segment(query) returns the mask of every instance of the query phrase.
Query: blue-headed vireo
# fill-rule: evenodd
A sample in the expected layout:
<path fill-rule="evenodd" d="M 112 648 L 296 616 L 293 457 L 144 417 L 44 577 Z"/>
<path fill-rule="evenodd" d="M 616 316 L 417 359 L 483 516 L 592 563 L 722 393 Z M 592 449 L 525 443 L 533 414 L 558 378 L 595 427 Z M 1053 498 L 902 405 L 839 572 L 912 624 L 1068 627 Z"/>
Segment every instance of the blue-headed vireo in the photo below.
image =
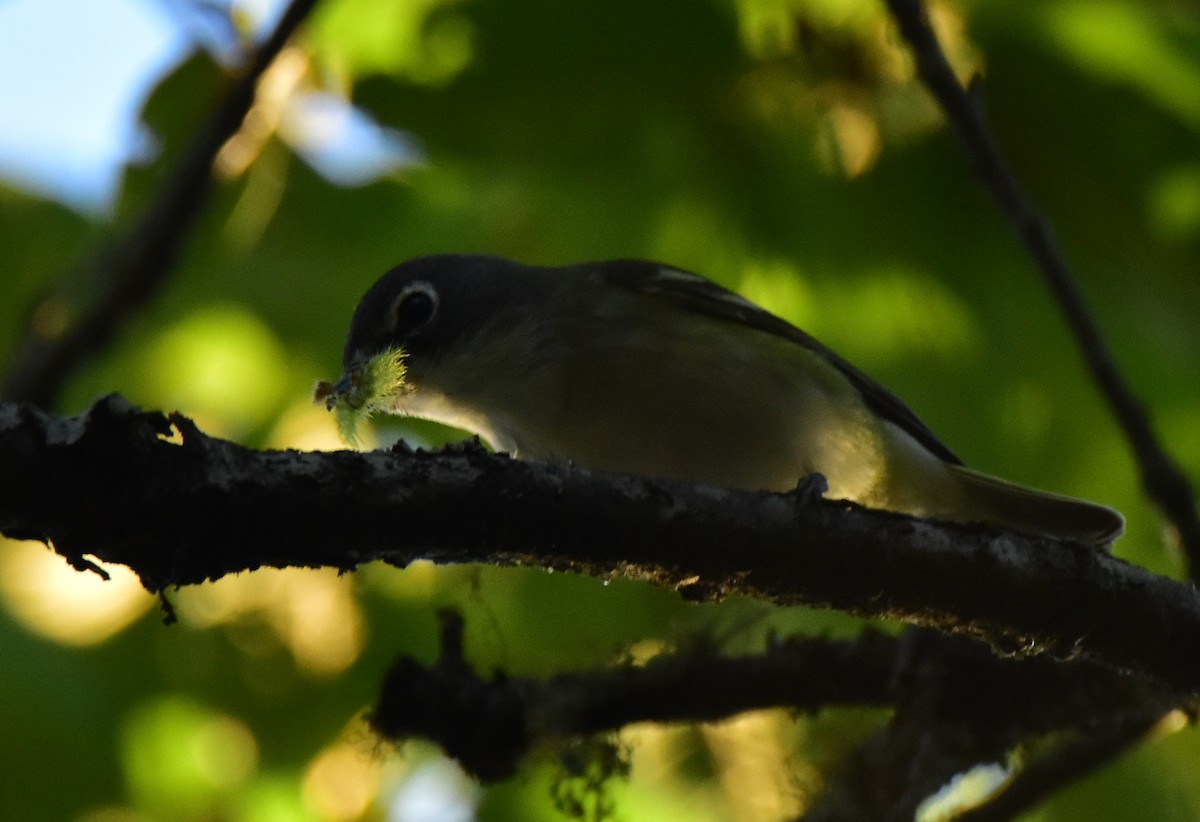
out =
<path fill-rule="evenodd" d="M 356 308 L 344 352 L 345 377 L 323 393 L 331 408 L 347 392 L 364 365 L 381 352 L 402 348 L 406 378 L 380 402 L 385 411 L 430 419 L 475 433 L 496 448 L 524 457 L 569 459 L 594 468 L 758 490 L 790 490 L 803 475 L 818 471 L 828 479 L 828 495 L 872 507 L 963 522 L 989 522 L 1022 531 L 1106 544 L 1123 532 L 1123 517 L 1112 508 L 1018 486 L 968 469 L 899 399 L 809 335 L 743 298 L 692 273 L 648 261 L 611 261 L 545 269 L 487 256 L 439 255 L 414 259 L 391 270 L 369 289 Z"/>

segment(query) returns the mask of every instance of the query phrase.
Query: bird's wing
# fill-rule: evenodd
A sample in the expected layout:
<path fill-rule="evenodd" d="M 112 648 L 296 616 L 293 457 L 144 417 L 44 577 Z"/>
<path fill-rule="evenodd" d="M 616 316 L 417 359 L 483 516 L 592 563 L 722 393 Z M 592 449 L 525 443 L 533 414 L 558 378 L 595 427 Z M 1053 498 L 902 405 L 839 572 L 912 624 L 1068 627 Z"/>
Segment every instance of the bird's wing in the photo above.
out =
<path fill-rule="evenodd" d="M 601 263 L 600 273 L 611 283 L 646 294 L 660 295 L 690 310 L 721 320 L 737 323 L 789 340 L 818 354 L 839 370 L 861 394 L 868 407 L 904 430 L 931 452 L 951 464 L 961 464 L 961 460 L 897 397 L 813 337 L 735 293 L 693 273 L 660 264 L 630 260 Z"/>

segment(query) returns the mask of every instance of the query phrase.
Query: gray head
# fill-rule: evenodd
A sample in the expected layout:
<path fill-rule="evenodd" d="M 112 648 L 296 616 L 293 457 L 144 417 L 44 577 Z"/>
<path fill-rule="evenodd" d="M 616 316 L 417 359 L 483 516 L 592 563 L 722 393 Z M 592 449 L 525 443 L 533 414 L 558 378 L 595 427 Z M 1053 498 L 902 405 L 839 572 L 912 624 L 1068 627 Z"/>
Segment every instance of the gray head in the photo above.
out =
<path fill-rule="evenodd" d="M 342 359 L 347 372 L 387 347 L 403 347 L 414 364 L 435 357 L 458 346 L 495 323 L 516 321 L 523 307 L 550 288 L 554 280 L 550 271 L 491 256 L 446 254 L 421 257 L 405 262 L 385 274 L 366 293 L 355 310 Z"/>

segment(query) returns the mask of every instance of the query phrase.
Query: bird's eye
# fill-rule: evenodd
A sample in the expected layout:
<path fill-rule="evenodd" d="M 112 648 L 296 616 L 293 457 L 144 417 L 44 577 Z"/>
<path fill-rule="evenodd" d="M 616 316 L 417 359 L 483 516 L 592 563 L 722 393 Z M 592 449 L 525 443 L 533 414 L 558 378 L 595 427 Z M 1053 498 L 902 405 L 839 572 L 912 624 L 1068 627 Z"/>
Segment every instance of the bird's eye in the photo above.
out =
<path fill-rule="evenodd" d="M 402 338 L 417 332 L 431 320 L 436 312 L 438 303 L 437 293 L 429 283 L 419 282 L 407 286 L 393 304 L 392 313 L 393 327 L 396 335 Z"/>

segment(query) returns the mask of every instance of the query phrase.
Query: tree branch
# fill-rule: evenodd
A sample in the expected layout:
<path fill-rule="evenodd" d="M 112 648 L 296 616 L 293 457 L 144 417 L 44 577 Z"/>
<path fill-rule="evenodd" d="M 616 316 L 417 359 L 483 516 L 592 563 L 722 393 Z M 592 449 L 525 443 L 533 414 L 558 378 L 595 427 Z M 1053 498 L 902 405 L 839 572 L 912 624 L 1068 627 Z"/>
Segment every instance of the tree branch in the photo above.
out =
<path fill-rule="evenodd" d="M 444 612 L 440 658 L 432 667 L 404 657 L 387 674 L 371 724 L 385 738 L 423 737 L 438 743 L 469 772 L 486 781 L 511 776 L 532 746 L 620 729 L 637 722 L 704 722 L 720 720 L 748 710 L 782 707 L 810 714 L 827 707 L 854 705 L 897 705 L 897 718 L 883 736 L 890 744 L 902 732 L 906 756 L 890 764 L 891 780 L 879 781 L 879 767 L 851 769 L 855 778 L 871 772 L 870 783 L 847 778 L 812 818 L 881 820 L 904 796 L 909 811 L 956 773 L 987 757 L 1002 758 L 1008 748 L 1029 737 L 1094 722 L 1094 717 L 1127 710 L 1130 698 L 1149 687 L 1146 681 L 1087 663 L 1058 663 L 1047 658 L 999 659 L 980 644 L 961 638 L 951 644 L 952 655 L 938 654 L 937 687 L 907 668 L 911 642 L 868 631 L 852 642 L 802 638 L 770 642 L 762 653 L 728 658 L 703 640 L 636 666 L 629 664 L 539 679 L 479 676 L 463 657 L 463 622 L 456 612 Z M 940 756 L 939 768 L 930 768 L 930 725 L 954 728 L 954 756 Z M 868 761 L 896 744 L 869 745 Z M 918 771 L 925 782 L 913 784 Z"/>
<path fill-rule="evenodd" d="M 1200 524 L 1190 483 L 1157 440 L 1144 408 L 1124 382 L 1046 219 L 1015 177 L 987 124 L 981 98 L 962 87 L 940 47 L 920 0 L 887 0 L 894 18 L 916 57 L 918 73 L 945 112 L 977 175 L 1019 236 L 1053 294 L 1082 351 L 1087 366 L 1113 410 L 1138 462 L 1144 488 L 1176 527 L 1194 576 L 1200 568 Z M 1000 796 L 962 818 L 1006 819 L 1124 751 L 1142 737 L 1137 730 L 1169 710 L 1172 700 L 1149 689 L 1132 693 L 1116 713 L 1134 719 L 1122 725 L 1122 731 L 1085 734 L 1059 752 L 1063 755 L 1046 757 L 1021 774 Z M 968 763 L 969 756 L 960 756 L 954 765 L 954 732 L 942 723 L 925 723 L 924 749 L 946 749 L 951 768 L 940 768 L 938 761 L 920 775 L 943 780 Z M 901 736 L 884 740 L 865 784 L 889 773 L 888 758 L 904 760 L 909 754 Z M 903 799 L 886 810 L 911 819 L 914 801 Z M 927 781 L 921 792 L 936 785 Z"/>
<path fill-rule="evenodd" d="M 0 385 L 0 398 L 50 407 L 72 371 L 113 341 L 125 322 L 154 296 L 167 278 L 211 189 L 213 163 L 223 144 L 238 131 L 253 102 L 257 82 L 318 0 L 292 0 L 269 37 L 252 53 L 223 100 L 212 111 L 140 218 L 109 246 L 81 262 L 82 276 L 97 294 L 61 334 L 50 337 L 34 321 L 29 324 Z M 39 300 L 39 304 L 70 304 L 61 286 Z"/>
<path fill-rule="evenodd" d="M 1143 486 L 1177 530 L 1193 575 L 1200 572 L 1200 525 L 1193 488 L 1181 469 L 1159 443 L 1145 409 L 1121 375 L 1046 218 L 1015 177 L 989 127 L 978 95 L 969 93 L 958 80 L 937 41 L 921 0 L 887 0 L 890 10 L 916 58 L 919 76 L 944 110 L 977 175 L 1024 244 L 1056 300 L 1077 341 L 1089 369 L 1111 407 L 1133 451 L 1141 472 Z"/>
<path fill-rule="evenodd" d="M 829 606 L 860 615 L 891 618 L 980 638 L 1013 655 L 1084 659 L 1150 675 L 1186 692 L 1200 691 L 1200 656 L 1180 653 L 1200 636 L 1200 592 L 1081 544 L 1026 536 L 991 528 L 928 521 L 819 498 L 810 483 L 788 494 L 757 493 L 598 473 L 567 465 L 517 461 L 472 446 L 439 452 L 313 453 L 255 451 L 205 435 L 183 416 L 141 412 L 114 394 L 74 419 L 55 418 L 29 406 L 0 405 L 0 531 L 11 537 L 41 539 L 78 564 L 88 556 L 130 566 L 152 592 L 268 565 L 353 567 L 376 558 L 402 566 L 416 559 L 532 566 L 648 580 L 702 600 L 742 594 L 778 603 Z"/>
<path fill-rule="evenodd" d="M 457 613 L 442 614 L 442 656 L 431 668 L 405 657 L 388 672 L 371 724 L 384 738 L 395 739 L 417 736 L 437 742 L 469 772 L 482 779 L 493 780 L 512 775 L 532 745 L 613 730 L 638 722 L 708 722 L 757 708 L 786 707 L 809 713 L 833 705 L 888 705 L 897 640 L 871 631 L 851 642 L 810 639 L 775 643 L 759 656 L 724 657 L 709 645 L 658 656 L 642 666 L 626 665 L 580 673 L 562 674 L 547 680 L 478 676 L 462 656 L 462 620 Z"/>
<path fill-rule="evenodd" d="M 894 712 L 891 721 L 851 757 L 832 782 L 824 797 L 805 814 L 803 822 L 870 822 L 912 820 L 920 804 L 954 778 L 981 763 L 1006 761 L 1011 751 L 1050 735 L 1072 734 L 1097 728 L 1097 717 L 1125 717 L 1165 711 L 1180 695 L 1152 682 L 1079 661 L 1056 662 L 1045 657 L 1022 659 L 998 658 L 977 643 L 921 629 L 910 629 L 905 635 L 897 663 Z"/>
<path fill-rule="evenodd" d="M 1023 768 L 998 794 L 984 803 L 954 817 L 954 822 L 1007 822 L 1034 808 L 1043 801 L 1079 779 L 1108 764 L 1145 738 L 1161 720 L 1170 706 L 1164 702 L 1128 709 L 1102 721 L 1089 723 L 1095 727 L 1076 738 L 1064 743 Z"/>

